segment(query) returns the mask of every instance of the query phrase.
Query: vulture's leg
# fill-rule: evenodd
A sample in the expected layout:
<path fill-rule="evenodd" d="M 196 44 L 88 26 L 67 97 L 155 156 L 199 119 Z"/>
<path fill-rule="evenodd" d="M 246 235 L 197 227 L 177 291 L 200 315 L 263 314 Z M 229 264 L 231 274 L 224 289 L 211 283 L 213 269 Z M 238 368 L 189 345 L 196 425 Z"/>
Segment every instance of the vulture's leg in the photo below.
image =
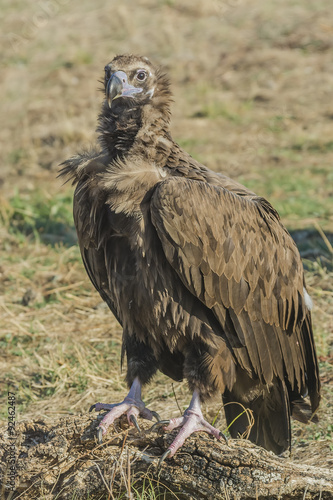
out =
<path fill-rule="evenodd" d="M 111 404 L 97 403 L 90 408 L 90 411 L 95 408 L 95 411 L 106 410 L 110 410 L 104 417 L 100 423 L 97 430 L 97 436 L 100 443 L 102 442 L 102 437 L 113 422 L 122 415 L 126 413 L 129 424 L 135 426 L 139 432 L 141 431 L 137 422 L 137 417 L 140 416 L 151 421 L 154 417 L 159 420 L 158 414 L 146 408 L 144 403 L 141 398 L 141 389 L 142 385 L 137 376 L 134 380 L 128 394 L 122 402 L 117 404 Z"/>
<path fill-rule="evenodd" d="M 178 427 L 182 427 L 174 440 L 160 459 L 160 464 L 166 457 L 172 457 L 190 435 L 195 432 L 202 431 L 212 435 L 219 440 L 222 438 L 226 439 L 222 432 L 215 428 L 204 419 L 201 409 L 200 400 L 198 391 L 194 390 L 192 398 L 189 406 L 185 411 L 183 417 L 174 418 L 169 421 L 168 425 L 162 427 L 165 430 L 172 430 Z M 158 422 L 156 426 L 160 425 Z"/>

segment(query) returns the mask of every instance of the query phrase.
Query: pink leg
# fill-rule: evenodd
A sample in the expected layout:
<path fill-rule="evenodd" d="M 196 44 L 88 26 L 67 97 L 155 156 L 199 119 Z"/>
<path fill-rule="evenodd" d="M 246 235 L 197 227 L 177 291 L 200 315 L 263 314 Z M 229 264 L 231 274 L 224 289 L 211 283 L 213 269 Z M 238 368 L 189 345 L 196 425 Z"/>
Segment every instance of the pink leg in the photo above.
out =
<path fill-rule="evenodd" d="M 106 410 L 110 410 L 104 417 L 100 423 L 97 430 L 97 436 L 100 443 L 102 442 L 102 436 L 105 435 L 109 427 L 117 418 L 126 413 L 129 424 L 135 426 L 139 432 L 141 431 L 137 422 L 137 417 L 140 416 L 151 421 L 154 417 L 158 420 L 160 420 L 158 414 L 146 408 L 141 398 L 141 384 L 138 378 L 136 378 L 133 383 L 128 394 L 121 403 L 111 404 L 97 403 L 91 407 L 89 411 L 96 410 L 94 411 Z"/>
<path fill-rule="evenodd" d="M 172 430 L 178 427 L 181 427 L 179 433 L 166 451 L 162 456 L 160 460 L 161 464 L 165 458 L 172 457 L 190 435 L 195 432 L 202 431 L 212 435 L 219 440 L 222 438 L 226 439 L 224 435 L 217 429 L 207 422 L 204 418 L 202 414 L 199 395 L 197 391 L 194 391 L 190 404 L 182 417 L 171 419 L 167 425 L 162 427 L 165 430 Z M 159 424 L 156 424 L 157 427 Z"/>

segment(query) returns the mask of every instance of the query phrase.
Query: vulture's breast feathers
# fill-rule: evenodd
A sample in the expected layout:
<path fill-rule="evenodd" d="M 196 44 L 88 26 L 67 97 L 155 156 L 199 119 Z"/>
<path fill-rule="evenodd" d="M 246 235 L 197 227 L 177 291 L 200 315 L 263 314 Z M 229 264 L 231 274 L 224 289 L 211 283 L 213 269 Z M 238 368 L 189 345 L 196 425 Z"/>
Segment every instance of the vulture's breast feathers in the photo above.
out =
<path fill-rule="evenodd" d="M 125 162 L 120 160 L 113 162 L 102 176 L 103 187 L 108 194 L 107 203 L 116 214 L 122 212 L 125 214 L 140 217 L 147 204 L 151 197 L 152 192 L 158 183 L 160 183 L 166 176 L 166 172 L 153 163 L 150 163 L 140 158 L 129 158 Z"/>

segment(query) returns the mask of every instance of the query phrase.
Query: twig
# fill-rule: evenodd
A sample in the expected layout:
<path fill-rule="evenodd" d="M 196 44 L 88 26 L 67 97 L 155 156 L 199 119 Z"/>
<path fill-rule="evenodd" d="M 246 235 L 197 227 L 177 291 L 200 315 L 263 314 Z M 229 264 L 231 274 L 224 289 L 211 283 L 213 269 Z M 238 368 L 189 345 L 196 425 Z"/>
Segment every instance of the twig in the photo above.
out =
<path fill-rule="evenodd" d="M 85 283 L 85 281 L 82 281 L 68 285 L 56 288 L 43 292 L 43 295 L 46 296 L 56 293 L 64 291 L 70 289 L 77 288 L 83 284 Z"/>
<path fill-rule="evenodd" d="M 224 405 L 226 406 L 232 404 L 236 404 L 240 405 L 243 410 L 242 412 L 235 417 L 233 421 L 229 424 L 227 428 L 229 429 L 237 419 L 245 413 L 248 419 L 249 424 L 248 427 L 241 437 L 245 439 L 247 439 L 250 434 L 252 428 L 254 424 L 254 422 L 253 411 L 249 409 L 244 407 L 241 403 L 234 401 L 236 402 L 229 402 Z"/>
<path fill-rule="evenodd" d="M 316 220 L 314 223 L 314 225 L 315 227 L 324 241 L 330 253 L 333 255 L 333 248 L 330 242 L 324 232 Z"/>
<path fill-rule="evenodd" d="M 97 468 L 103 482 L 110 496 L 111 494 L 113 499 L 112 491 L 111 493 L 111 491 L 105 480 L 105 479 L 100 469 L 100 468 L 96 462 L 95 463 L 95 464 Z"/>
<path fill-rule="evenodd" d="M 181 416 L 183 413 L 180 407 L 176 394 L 175 390 L 174 385 L 172 382 L 171 385 L 172 387 L 175 400 L 180 413 Z"/>
<path fill-rule="evenodd" d="M 127 447 L 127 482 L 129 498 L 131 497 L 130 490 L 131 492 L 131 480 L 130 476 L 131 472 L 130 461 L 129 453 L 129 449 Z"/>

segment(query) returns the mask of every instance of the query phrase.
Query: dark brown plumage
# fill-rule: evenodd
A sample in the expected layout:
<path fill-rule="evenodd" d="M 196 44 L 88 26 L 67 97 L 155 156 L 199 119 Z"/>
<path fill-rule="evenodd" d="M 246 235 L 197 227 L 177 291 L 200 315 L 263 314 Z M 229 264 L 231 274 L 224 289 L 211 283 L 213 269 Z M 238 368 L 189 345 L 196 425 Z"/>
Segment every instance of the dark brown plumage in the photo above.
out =
<path fill-rule="evenodd" d="M 74 199 L 74 218 L 84 265 L 93 284 L 123 327 L 123 355 L 127 355 L 127 382 L 132 389 L 124 402 L 105 417 L 100 427 L 103 434 L 119 413 L 126 412 L 132 423 L 139 414 L 148 418 L 153 417 L 141 402 L 141 384 L 146 384 L 158 369 L 177 381 L 186 378 L 194 394 L 192 402 L 181 423 L 185 428 L 183 439 L 194 430 L 205 430 L 218 437 L 218 431 L 183 423 L 190 419 L 205 426 L 199 404 L 218 390 L 222 395 L 231 435 L 236 437 L 247 432 L 248 420 L 241 406 L 252 410 L 255 421 L 248 439 L 278 454 L 290 447 L 290 414 L 306 423 L 318 406 L 320 398 L 320 381 L 311 324 L 311 300 L 306 292 L 302 263 L 296 246 L 270 203 L 224 175 L 213 172 L 195 160 L 173 141 L 169 131 L 170 95 L 168 78 L 145 58 L 130 55 L 116 57 L 105 69 L 105 98 L 99 119 L 100 149 L 71 158 L 63 166 L 61 173 L 76 184 Z M 112 406 L 98 403 L 96 409 L 108 409 Z M 179 439 L 170 455 L 182 444 Z M 304 400 L 309 394 L 311 407 Z M 167 429 L 177 425 L 171 422 Z"/>

